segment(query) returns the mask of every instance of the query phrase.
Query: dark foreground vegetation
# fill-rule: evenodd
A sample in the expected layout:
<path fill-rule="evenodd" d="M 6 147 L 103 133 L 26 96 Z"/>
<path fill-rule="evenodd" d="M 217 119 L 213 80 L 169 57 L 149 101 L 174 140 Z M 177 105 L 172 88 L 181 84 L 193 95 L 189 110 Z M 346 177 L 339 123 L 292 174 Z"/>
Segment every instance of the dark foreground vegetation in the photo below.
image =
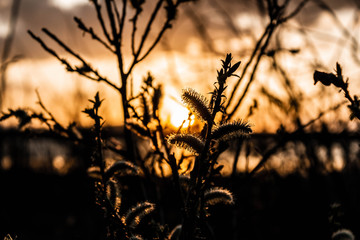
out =
<path fill-rule="evenodd" d="M 349 159 L 342 171 L 331 170 L 327 171 L 320 167 L 321 160 L 312 170 L 307 163 L 305 168 L 298 167 L 293 173 L 280 174 L 269 166 L 250 178 L 248 173 L 238 172 L 214 179 L 214 184 L 231 190 L 235 199 L 235 205 L 210 206 L 209 211 L 210 215 L 208 219 L 214 239 L 329 239 L 336 230 L 342 228 L 352 229 L 356 237 L 359 233 L 360 195 L 360 173 L 358 165 L 351 157 L 345 155 L 341 157 Z M 103 239 L 106 234 L 106 223 L 101 210 L 96 203 L 96 196 L 93 181 L 88 175 L 87 168 L 90 164 L 88 160 L 91 155 L 86 147 L 74 147 L 71 141 L 66 141 L 47 133 L 21 133 L 15 130 L 11 131 L 2 131 L 1 146 L 13 146 L 2 148 L 2 156 L 11 156 L 14 162 L 9 170 L 1 170 L 0 179 L 2 194 L 0 202 L 0 237 L 9 234 L 20 239 Z M 131 208 L 136 201 L 148 201 L 156 203 L 156 209 L 151 217 L 162 224 L 169 231 L 179 224 L 180 218 L 177 193 L 173 186 L 171 177 L 158 177 L 147 178 L 135 176 L 129 176 L 122 180 L 126 188 L 122 190 L 122 208 Z M 337 143 L 347 147 L 353 143 L 358 144 L 360 137 L 348 133 L 338 134 L 317 133 L 304 135 L 300 138 L 291 139 L 293 143 L 300 141 L 307 142 L 312 141 L 313 146 L 320 146 L 327 142 L 328 148 Z M 67 154 L 67 157 L 76 158 L 66 172 L 57 171 L 52 164 L 55 154 Z M 276 135 L 260 135 L 248 139 L 252 146 L 270 145 L 276 141 Z M 31 166 L 30 159 L 39 155 L 28 147 L 30 142 L 34 142 L 40 152 L 46 158 L 40 166 Z M 57 152 L 48 145 L 65 146 L 68 152 Z M 146 232 L 153 232 L 146 224 L 141 227 Z M 360 152 L 356 151 L 348 154 L 358 156 Z M 283 156 L 287 155 L 285 149 L 281 149 Z M 104 134 L 117 131 L 104 130 Z M 83 135 L 91 132 L 85 129 Z"/>
<path fill-rule="evenodd" d="M 298 174 L 291 174 L 285 177 L 281 177 L 275 172 L 269 172 L 257 176 L 248 181 L 243 174 L 233 178 L 223 178 L 215 180 L 217 185 L 227 187 L 233 191 L 236 201 L 235 206 L 223 206 L 210 209 L 211 213 L 209 220 L 217 239 L 329 239 L 334 230 L 340 226 L 352 229 L 356 237 L 360 234 L 359 230 L 360 222 L 359 218 L 360 210 L 360 171 L 356 169 L 347 173 L 334 172 L 324 175 L 315 175 L 305 178 Z M 6 172 L 1 172 L 0 181 L 2 191 L 0 203 L 1 214 L 0 225 L 0 235 L 4 236 L 9 233 L 19 239 L 55 239 L 103 239 L 105 226 L 103 215 L 96 205 L 93 186 L 84 171 L 77 171 L 65 176 L 37 173 L 27 170 L 14 169 Z M 167 223 L 166 228 L 173 228 L 179 222 L 179 215 L 174 206 L 177 201 L 170 179 L 159 179 L 154 182 L 142 181 L 137 178 L 128 178 L 129 194 L 124 197 L 124 207 L 142 198 L 140 181 L 145 185 L 149 200 L 159 203 L 155 214 L 156 219 Z"/>

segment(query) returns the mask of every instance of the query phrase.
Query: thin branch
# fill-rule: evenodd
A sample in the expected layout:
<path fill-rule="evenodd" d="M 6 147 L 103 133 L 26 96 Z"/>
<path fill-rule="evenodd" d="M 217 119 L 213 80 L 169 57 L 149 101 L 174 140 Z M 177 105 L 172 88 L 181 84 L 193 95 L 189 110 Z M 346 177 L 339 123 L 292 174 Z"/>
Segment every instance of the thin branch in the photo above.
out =
<path fill-rule="evenodd" d="M 47 46 L 39 37 L 34 34 L 29 30 L 28 32 L 32 38 L 36 40 L 40 44 L 43 49 L 52 55 L 56 58 L 63 64 L 65 65 L 67 70 L 71 72 L 76 72 L 80 75 L 85 77 L 91 80 L 100 82 L 102 81 L 104 82 L 118 91 L 119 91 L 119 87 L 118 87 L 106 78 L 102 76 L 95 70 L 90 67 L 91 66 L 80 57 L 79 61 L 80 60 L 85 65 L 83 66 L 87 68 L 87 70 L 95 74 L 97 76 L 95 77 L 90 76 L 80 69 L 76 67 L 75 69 L 67 60 L 62 58 L 52 49 Z M 56 38 L 52 38 L 56 41 L 55 39 L 57 39 L 60 43 L 58 43 L 62 46 L 63 45 L 67 48 L 57 37 L 53 35 Z M 76 53 L 74 56 L 78 56 Z"/>
<path fill-rule="evenodd" d="M 122 42 L 122 36 L 124 28 L 124 25 L 126 18 L 127 1 L 128 0 L 123 0 L 123 10 L 121 19 L 119 25 L 119 36 L 120 46 Z M 116 10 L 117 12 L 117 7 Z M 118 16 L 118 13 L 117 14 Z"/>
<path fill-rule="evenodd" d="M 90 1 L 94 4 L 95 10 L 96 8 L 97 17 L 99 21 L 104 34 L 106 37 L 109 43 L 113 42 L 112 41 L 105 25 L 104 20 L 102 16 L 101 10 L 101 6 L 98 2 L 98 0 L 92 0 Z"/>
<path fill-rule="evenodd" d="M 112 38 L 111 44 L 115 46 L 117 48 L 118 44 L 119 46 L 118 35 L 117 28 L 116 26 L 115 19 L 113 11 L 113 8 L 111 4 L 112 1 L 110 0 L 106 0 L 106 8 L 108 16 L 110 23 L 111 28 Z"/>
<path fill-rule="evenodd" d="M 193 23 L 194 23 L 197 30 L 209 50 L 214 53 L 220 54 L 220 53 L 216 51 L 212 43 L 211 37 L 209 35 L 206 27 L 201 20 L 190 7 L 186 7 L 188 8 L 185 8 L 185 12 L 187 15 L 187 16 L 191 18 Z"/>
<path fill-rule="evenodd" d="M 163 1 L 164 0 L 158 0 L 158 1 L 153 11 L 146 27 L 143 34 L 138 48 L 135 52 L 134 58 L 132 64 L 131 64 L 127 73 L 129 75 L 134 67 L 138 62 L 138 59 L 140 54 L 142 50 L 146 40 L 149 34 L 153 23 L 162 5 Z"/>
<path fill-rule="evenodd" d="M 268 45 L 272 35 L 276 28 L 298 14 L 308 1 L 309 0 L 303 0 L 289 15 L 285 17 L 280 17 L 283 13 L 280 8 L 279 12 L 275 13 L 275 18 L 273 14 L 269 13 L 271 18 L 272 19 L 278 19 L 278 21 L 271 21 L 265 31 L 262 37 L 265 37 L 267 34 L 267 38 L 260 51 L 257 58 L 256 62 L 249 80 L 244 90 L 242 95 L 239 99 L 239 101 L 236 101 L 237 103 L 234 108 L 227 117 L 230 118 L 233 116 L 248 92 L 249 88 L 253 81 L 255 76 L 256 70 L 262 57 L 263 56 Z M 228 108 L 235 94 L 235 92 L 245 72 L 244 70 L 243 73 L 234 88 L 227 104 L 226 109 Z M 285 2 L 282 8 L 285 8 L 288 4 L 288 2 Z M 261 42 L 263 38 L 261 38 L 257 45 L 256 47 L 260 47 L 258 45 Z M 253 57 L 255 52 L 254 50 L 252 57 Z M 269 10 L 270 12 L 270 8 L 269 6 Z"/>
<path fill-rule="evenodd" d="M 303 0 L 303 1 L 299 3 L 297 7 L 295 8 L 293 12 L 291 12 L 288 16 L 284 17 L 279 20 L 279 23 L 288 21 L 290 19 L 296 16 L 305 6 L 309 0 Z"/>
<path fill-rule="evenodd" d="M 42 101 L 38 90 L 36 90 L 36 94 L 38 99 L 38 102 L 37 102 L 40 106 L 50 117 L 53 122 L 58 123 L 54 116 L 53 115 L 45 106 Z"/>
<path fill-rule="evenodd" d="M 113 53 L 114 53 L 114 50 L 104 41 L 94 32 L 92 27 L 87 27 L 80 18 L 74 17 L 75 22 L 79 25 L 77 26 L 86 33 L 90 34 L 92 38 L 93 39 L 101 43 L 102 45 Z"/>
<path fill-rule="evenodd" d="M 118 24 L 119 30 L 119 34 L 120 32 L 121 24 L 121 20 L 120 16 L 116 2 L 117 1 L 112 1 L 112 7 L 114 10 L 116 18 L 116 20 Z M 123 12 L 124 10 L 126 14 L 126 5 L 123 5 Z M 126 1 L 125 2 L 126 4 Z M 120 37 L 120 34 L 119 35 Z"/>
<path fill-rule="evenodd" d="M 163 26 L 157 37 L 144 55 L 140 58 L 139 58 L 137 62 L 140 62 L 146 58 L 159 42 L 165 32 L 169 27 L 170 26 L 170 22 L 168 19 L 165 24 Z"/>
<path fill-rule="evenodd" d="M 239 36 L 240 32 L 236 25 L 235 24 L 230 14 L 225 10 L 221 4 L 220 4 L 215 0 L 210 0 L 210 1 L 214 8 L 222 17 L 227 27 L 232 31 L 235 36 Z"/>
<path fill-rule="evenodd" d="M 111 0 L 106 0 L 106 6 L 108 17 L 109 17 L 113 40 L 111 43 L 116 48 L 115 52 L 117 57 L 119 70 L 120 71 L 120 75 L 122 86 L 121 85 L 122 93 L 123 97 L 126 97 L 126 74 L 124 74 L 124 70 L 123 57 L 121 50 L 121 45 L 119 40 L 118 39 L 118 35 L 113 12 L 111 4 Z"/>
<path fill-rule="evenodd" d="M 146 27 L 142 37 L 138 48 L 134 57 L 135 57 L 136 61 L 138 57 L 139 56 L 145 42 L 150 32 L 152 25 L 155 20 L 158 13 L 162 5 L 163 1 L 164 0 L 158 0 L 158 1 L 153 11 Z"/>
<path fill-rule="evenodd" d="M 267 33 L 267 38 L 265 41 L 265 42 L 261 48 L 259 53 L 255 62 L 255 65 L 253 69 L 249 80 L 243 92 L 243 93 L 237 102 L 237 103 L 233 109 L 228 115 L 229 120 L 233 115 L 234 115 L 238 108 L 241 104 L 243 100 L 248 92 L 250 86 L 255 78 L 255 74 L 258 66 L 261 60 L 262 56 L 263 56 L 268 45 L 270 41 L 272 35 L 276 27 L 276 25 L 270 25 L 268 35 Z"/>
<path fill-rule="evenodd" d="M 350 39 L 352 48 L 351 55 L 356 63 L 359 64 L 360 64 L 360 59 L 358 55 L 357 57 L 357 53 L 359 48 L 359 44 L 357 40 L 347 28 L 345 27 L 344 26 L 338 18 L 336 14 L 325 2 L 320 0 L 316 0 L 315 2 L 319 7 L 320 8 L 328 12 L 333 18 L 335 23 L 339 28 L 344 36 Z"/>
<path fill-rule="evenodd" d="M 268 161 L 270 157 L 278 151 L 278 149 L 285 145 L 285 143 L 292 139 L 295 136 L 303 131 L 304 129 L 312 124 L 326 114 L 332 111 L 334 111 L 341 107 L 346 102 L 342 102 L 326 110 L 319 113 L 318 116 L 307 122 L 307 123 L 300 126 L 295 130 L 291 133 L 290 133 L 285 136 L 283 136 L 279 142 L 265 153 L 262 158 L 253 170 L 249 173 L 248 177 L 252 176 Z"/>
<path fill-rule="evenodd" d="M 136 24 L 137 26 L 137 20 L 141 10 L 140 8 L 137 8 L 135 14 L 131 20 L 133 26 L 131 36 L 131 44 L 132 54 L 135 55 L 136 55 L 135 50 L 135 41 L 137 28 Z"/>
<path fill-rule="evenodd" d="M 245 77 L 245 74 L 250 65 L 253 61 L 264 39 L 268 34 L 271 24 L 269 24 L 266 28 L 264 32 L 258 41 L 255 47 L 249 60 L 245 66 L 237 82 L 234 87 L 228 100 L 228 102 L 225 108 L 225 109 L 229 108 L 229 106 L 232 101 L 239 86 L 239 85 L 244 77 Z"/>
<path fill-rule="evenodd" d="M 28 30 L 28 32 L 32 38 L 39 42 L 42 48 L 49 53 L 59 60 L 61 63 L 65 65 L 67 69 L 72 69 L 72 67 L 66 60 L 59 57 L 57 53 L 46 45 L 39 37 L 35 35 L 32 31 Z"/>

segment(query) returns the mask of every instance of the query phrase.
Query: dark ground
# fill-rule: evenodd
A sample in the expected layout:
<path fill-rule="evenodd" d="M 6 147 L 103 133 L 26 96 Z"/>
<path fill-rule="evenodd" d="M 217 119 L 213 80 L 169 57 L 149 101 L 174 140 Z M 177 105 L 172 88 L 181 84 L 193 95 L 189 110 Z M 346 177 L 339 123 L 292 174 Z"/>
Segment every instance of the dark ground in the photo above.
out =
<path fill-rule="evenodd" d="M 7 171 L 0 169 L 0 240 L 7 234 L 19 240 L 59 240 L 68 240 L 77 239 L 96 240 L 105 239 L 105 233 L 102 212 L 95 203 L 93 182 L 86 175 L 85 170 L 92 151 L 61 139 L 56 139 L 52 136 L 39 137 L 14 131 L 0 131 L 0 157 L 8 155 L 15 161 L 13 167 Z M 343 173 L 335 172 L 326 174 L 312 173 L 305 177 L 295 173 L 283 178 L 274 171 L 264 171 L 249 180 L 243 174 L 233 178 L 216 178 L 216 186 L 226 187 L 234 193 L 236 204 L 232 206 L 217 206 L 209 209 L 209 222 L 214 231 L 217 239 L 288 239 L 330 239 L 332 233 L 341 227 L 351 229 L 358 239 L 360 235 L 360 169 L 349 165 Z M 133 177 L 125 180 L 124 185 L 129 186 L 123 193 L 122 209 L 126 210 L 140 201 L 148 200 L 156 204 L 156 210 L 153 217 L 162 224 L 166 224 L 169 230 L 181 222 L 177 198 L 169 179 L 158 179 L 146 180 Z M 53 159 L 57 148 L 62 150 L 61 146 L 65 146 L 63 154 L 76 155 L 79 163 L 67 175 L 58 175 L 46 165 L 44 169 L 32 170 L 28 166 L 33 153 L 38 157 Z M 347 134 L 327 135 L 321 134 L 311 135 L 310 139 L 317 139 L 317 145 L 331 144 L 335 141 L 344 146 L 344 152 L 354 156 L 348 148 L 354 140 L 358 141 L 360 137 Z M 274 137 L 261 136 L 253 137 L 255 146 L 267 146 L 274 142 Z M 357 152 L 356 159 L 350 161 L 358 161 L 360 156 Z M 308 135 L 302 142 L 308 142 Z M 37 148 L 37 152 L 32 152 L 33 147 Z M 52 151 L 50 146 L 57 146 Z"/>
<path fill-rule="evenodd" d="M 246 181 L 240 176 L 235 179 L 226 178 L 218 179 L 217 185 L 229 188 L 234 194 L 236 198 L 236 206 L 218 206 L 208 210 L 211 214 L 209 220 L 216 234 L 216 239 L 330 239 L 331 233 L 339 227 L 330 222 L 329 216 L 333 216 L 341 226 L 351 229 L 358 238 L 360 234 L 360 172 L 355 170 L 351 173 L 333 173 L 327 176 L 319 175 L 304 178 L 295 174 L 285 177 L 281 177 L 272 171 L 257 176 L 250 181 Z M 61 176 L 37 173 L 27 170 L 14 170 L 0 172 L 0 240 L 8 233 L 20 240 L 35 239 L 39 240 L 58 239 L 84 239 L 88 240 L 97 239 L 104 239 L 104 231 L 101 212 L 94 202 L 93 189 L 92 184 L 85 174 L 77 171 L 65 176 Z M 176 200 L 172 191 L 172 185 L 167 181 L 162 185 L 155 186 L 152 182 L 146 181 L 145 188 L 150 199 L 155 199 L 156 186 L 159 191 L 157 195 L 160 199 L 157 208 L 157 212 L 154 217 L 165 221 L 171 228 L 180 222 L 175 208 Z M 142 198 L 139 181 L 135 179 L 129 179 L 129 196 L 124 200 L 124 205 L 136 205 L 135 198 Z M 331 207 L 335 203 L 339 203 L 340 207 Z M 136 196 L 133 200 L 131 194 Z"/>

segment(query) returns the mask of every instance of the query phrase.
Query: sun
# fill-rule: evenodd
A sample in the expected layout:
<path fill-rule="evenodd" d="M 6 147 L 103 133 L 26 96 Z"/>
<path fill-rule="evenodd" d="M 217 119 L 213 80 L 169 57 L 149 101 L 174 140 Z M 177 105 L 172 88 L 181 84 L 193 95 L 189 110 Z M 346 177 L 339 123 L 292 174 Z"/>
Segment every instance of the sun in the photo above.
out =
<path fill-rule="evenodd" d="M 184 122 L 183 127 L 186 128 L 193 124 L 195 119 L 195 116 L 193 115 L 190 116 L 190 121 L 189 118 L 189 110 L 185 108 L 182 108 L 178 107 L 177 109 L 173 109 L 175 110 L 171 113 L 170 114 L 170 123 L 175 127 L 180 127 L 183 122 Z"/>
<path fill-rule="evenodd" d="M 182 128 L 186 128 L 194 124 L 195 120 L 195 116 L 191 115 L 189 121 L 189 117 L 190 111 L 184 106 L 183 106 L 180 100 L 171 93 L 174 91 L 171 91 L 165 95 L 162 108 L 164 113 L 163 118 L 164 119 L 168 122 L 174 127 L 179 128 L 183 123 Z"/>

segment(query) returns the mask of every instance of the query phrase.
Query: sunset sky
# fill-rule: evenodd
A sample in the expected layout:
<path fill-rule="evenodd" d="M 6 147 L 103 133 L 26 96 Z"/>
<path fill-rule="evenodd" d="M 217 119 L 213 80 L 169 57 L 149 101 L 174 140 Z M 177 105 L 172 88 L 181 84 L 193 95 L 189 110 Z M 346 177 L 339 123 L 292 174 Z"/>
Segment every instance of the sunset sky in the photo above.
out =
<path fill-rule="evenodd" d="M 39 109 L 35 90 L 38 90 L 45 104 L 64 123 L 76 120 L 85 125 L 89 123 L 85 115 L 80 113 L 88 104 L 87 99 L 92 98 L 98 90 L 105 100 L 102 112 L 109 125 L 120 125 L 120 100 L 117 94 L 103 84 L 97 84 L 65 71 L 63 66 L 40 47 L 27 33 L 29 29 L 42 38 L 50 47 L 67 56 L 54 42 L 41 32 L 41 28 L 46 27 L 88 60 L 104 75 L 118 84 L 117 63 L 113 57 L 101 46 L 77 29 L 72 17 L 77 16 L 96 31 L 100 28 L 93 8 L 88 0 L 22 0 L 13 43 L 8 60 L 19 55 L 18 60 L 10 65 L 7 72 L 7 86 L 5 98 L 2 104 L 2 112 L 9 108 L 28 107 Z M 247 61 L 268 20 L 259 9 L 256 1 L 240 1 L 200 0 L 195 3 L 186 4 L 181 10 L 172 28 L 165 35 L 162 41 L 146 60 L 135 68 L 132 76 L 136 91 L 142 78 L 150 71 L 158 83 L 164 85 L 165 95 L 163 105 L 163 120 L 176 125 L 187 117 L 187 111 L 177 100 L 183 87 L 192 87 L 205 95 L 211 91 L 216 77 L 216 69 L 220 68 L 220 59 L 230 52 L 234 55 L 234 61 L 243 61 L 237 74 L 239 74 Z M 326 89 L 318 85 L 314 86 L 312 76 L 314 68 L 322 66 L 319 70 L 332 71 L 337 61 L 342 65 L 344 75 L 350 78 L 350 92 L 356 95 L 360 89 L 359 75 L 360 55 L 357 46 L 359 38 L 359 8 L 354 1 L 334 1 L 323 1 L 330 6 L 335 15 L 318 7 L 315 3 L 309 2 L 297 17 L 284 25 L 277 33 L 268 50 L 273 49 L 279 41 L 285 50 L 300 49 L 299 54 L 279 53 L 279 60 L 293 81 L 296 90 L 302 94 L 304 106 L 301 111 L 305 122 L 316 116 L 320 112 L 342 101 L 342 95 L 335 89 Z M 254 82 L 244 104 L 238 111 L 238 118 L 246 116 L 254 99 L 258 100 L 258 108 L 250 119 L 256 131 L 275 131 L 281 123 L 285 125 L 289 122 L 281 113 L 274 114 L 277 110 L 258 93 L 262 87 L 280 97 L 286 93 L 276 73 L 269 71 L 271 65 L 268 57 L 264 57 L 261 63 Z M 9 31 L 9 22 L 12 0 L 1 0 L 0 5 L 0 53 L 3 52 L 4 39 Z M 345 107 L 341 112 L 328 114 L 324 119 L 340 118 L 343 112 L 344 120 L 348 117 Z M 199 32 L 199 23 L 204 26 L 211 45 L 206 43 Z M 151 1 L 144 9 L 144 22 L 150 15 Z M 294 0 L 290 8 L 296 6 L 299 1 Z M 231 87 L 237 78 L 235 78 L 228 83 Z M 125 37 L 129 37 L 131 31 L 125 31 Z M 153 28 L 153 37 L 157 29 Z"/>

